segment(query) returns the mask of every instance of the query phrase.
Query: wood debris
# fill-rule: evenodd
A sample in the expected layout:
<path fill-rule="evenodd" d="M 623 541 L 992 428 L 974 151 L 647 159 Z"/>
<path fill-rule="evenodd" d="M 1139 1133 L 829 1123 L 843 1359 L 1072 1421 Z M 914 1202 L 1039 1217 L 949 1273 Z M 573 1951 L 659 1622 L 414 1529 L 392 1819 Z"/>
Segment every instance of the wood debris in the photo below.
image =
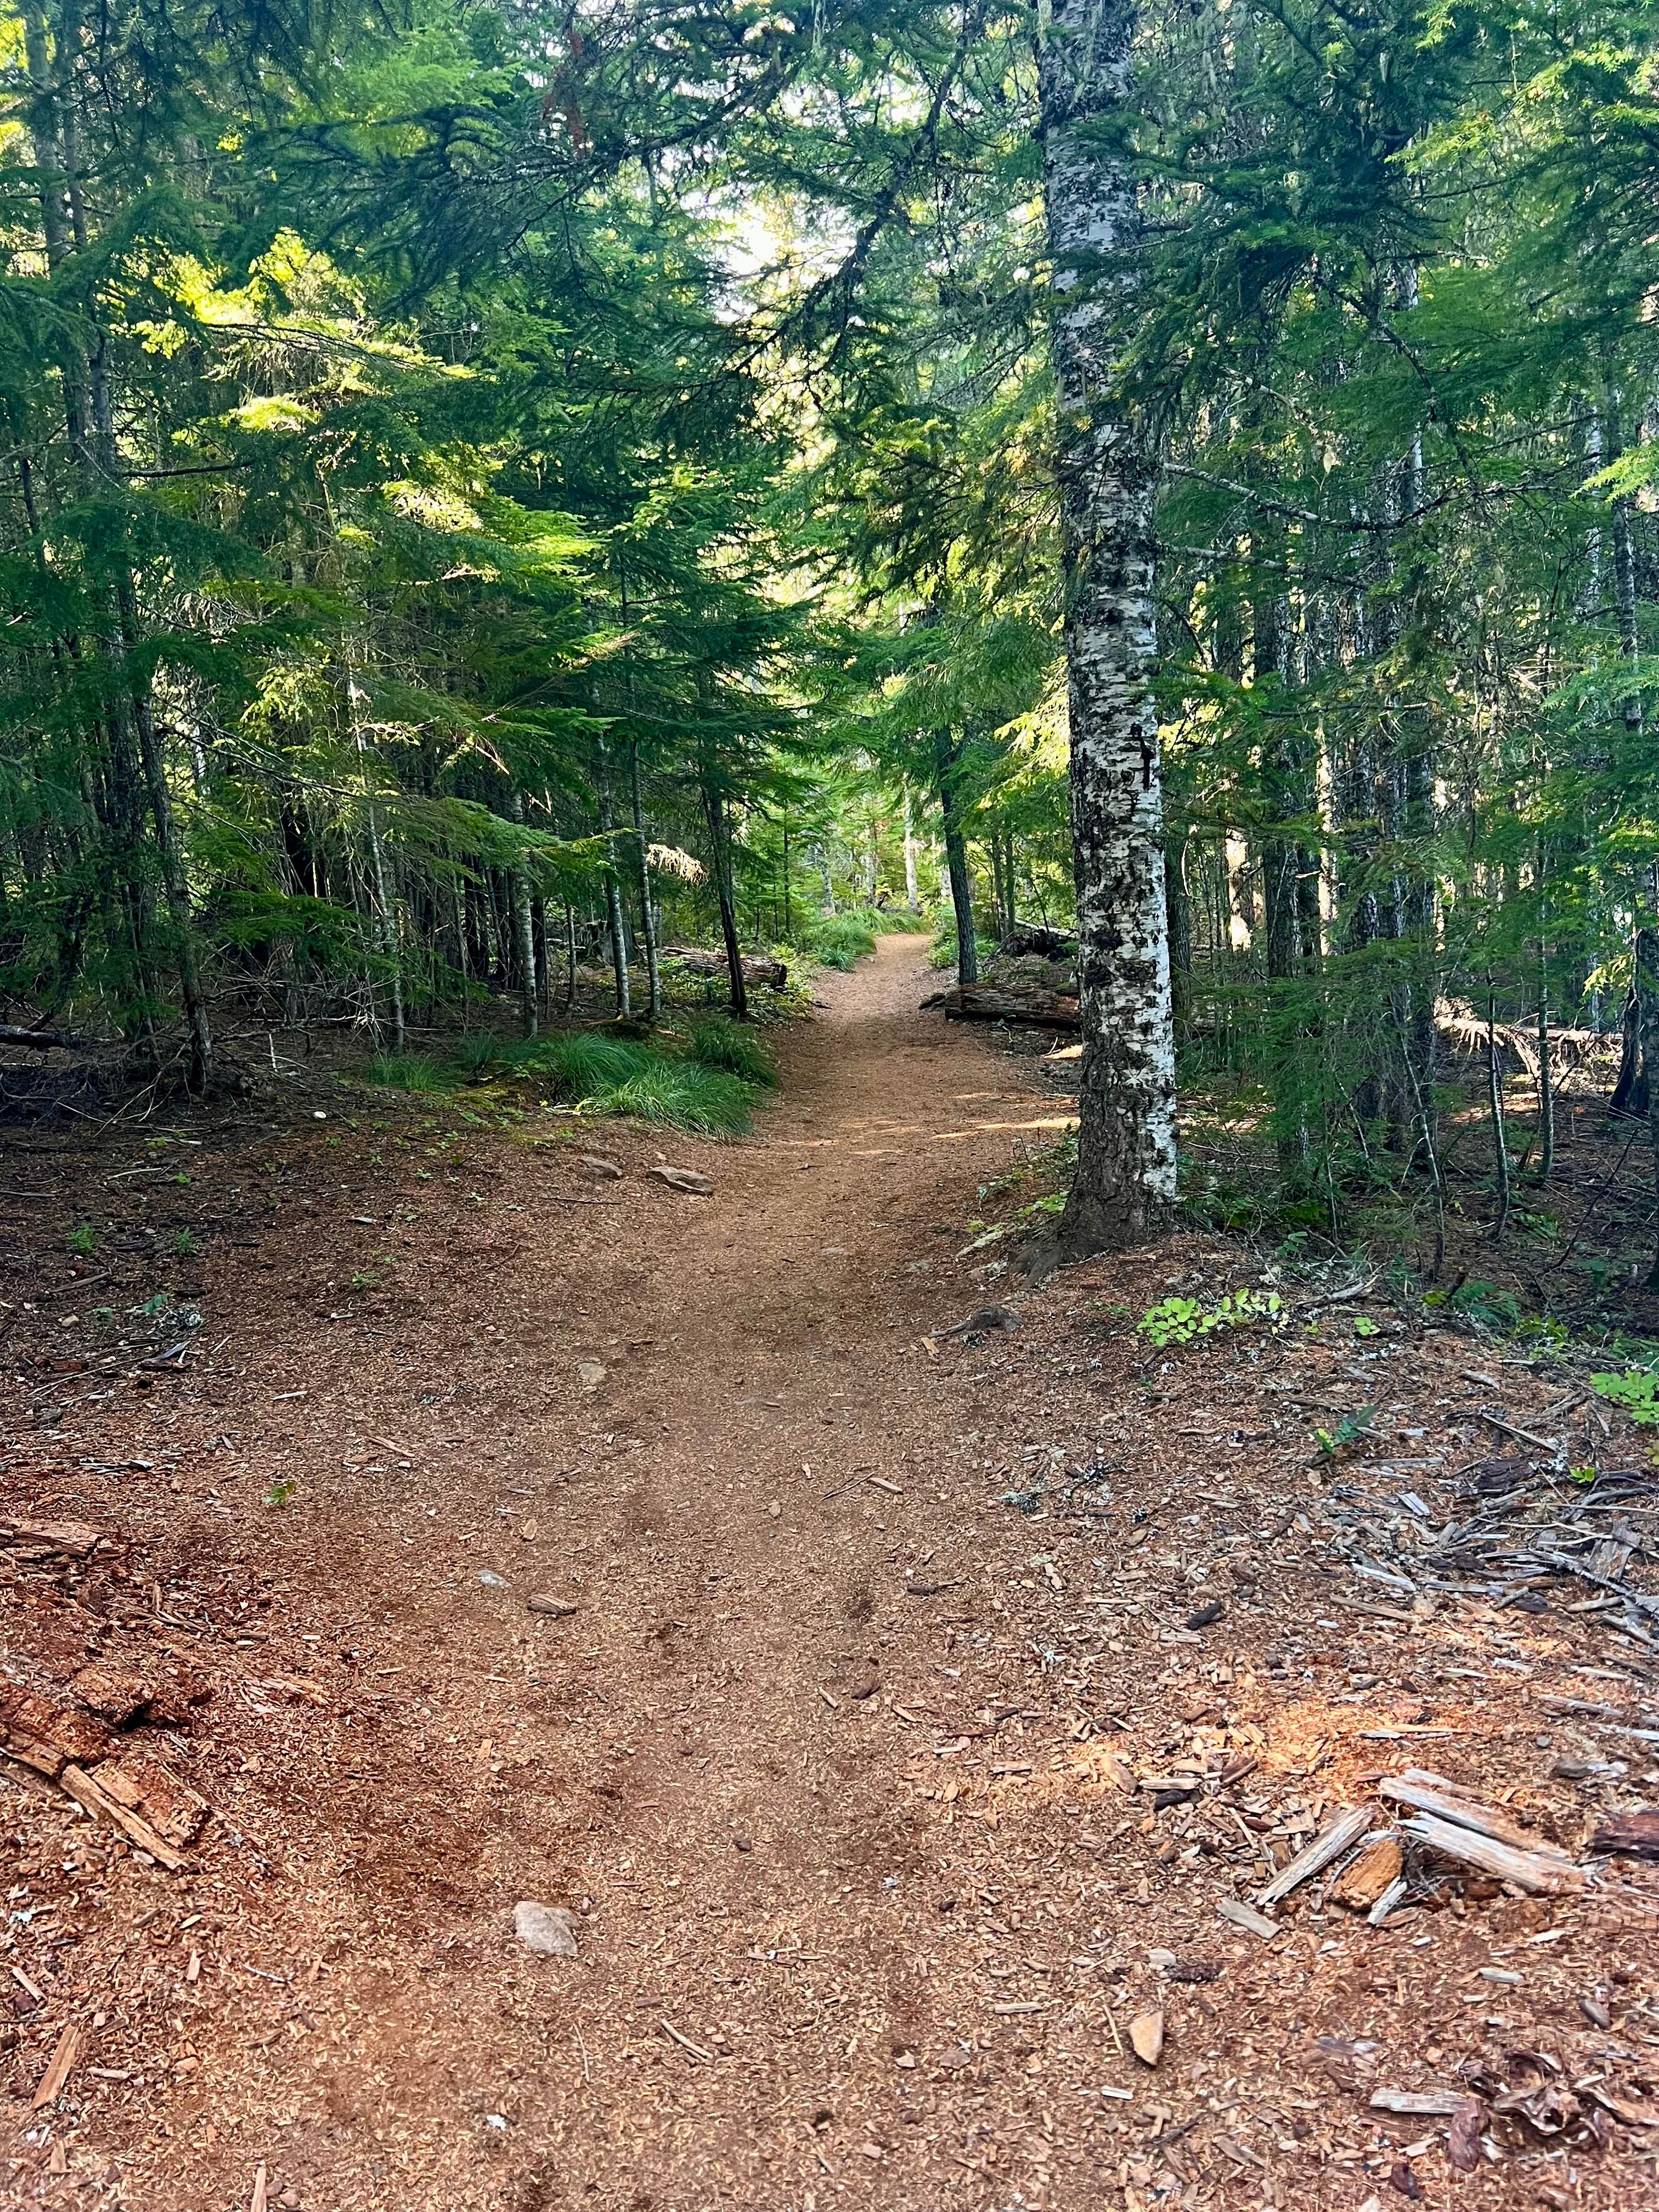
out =
<path fill-rule="evenodd" d="M 1330 1891 L 1334 1900 L 1350 1909 L 1369 1912 L 1401 1877 L 1405 1856 L 1398 1838 L 1390 1834 L 1374 1840 L 1343 1873 Z"/>
<path fill-rule="evenodd" d="M 71 2022 L 64 2028 L 55 2045 L 46 2069 L 33 2096 L 32 2110 L 39 2111 L 53 2101 L 63 2088 L 75 2064 L 79 2045 L 79 2029 Z"/>
<path fill-rule="evenodd" d="M 1256 1904 L 1264 1907 L 1282 1899 L 1347 1850 L 1371 1825 L 1371 1815 L 1365 1808 L 1346 1808 L 1259 1893 Z"/>

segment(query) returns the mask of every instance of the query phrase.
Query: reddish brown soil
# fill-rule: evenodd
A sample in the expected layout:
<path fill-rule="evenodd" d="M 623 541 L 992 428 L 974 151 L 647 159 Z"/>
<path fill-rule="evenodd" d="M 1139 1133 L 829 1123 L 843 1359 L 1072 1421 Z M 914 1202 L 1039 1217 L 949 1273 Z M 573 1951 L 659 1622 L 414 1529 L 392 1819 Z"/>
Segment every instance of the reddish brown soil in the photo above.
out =
<path fill-rule="evenodd" d="M 1589 1617 L 1444 1599 L 1410 1613 L 1335 1553 L 1299 1407 L 1381 1403 L 1380 1437 L 1410 1427 L 1424 1497 L 1479 1450 L 1489 1352 L 1400 1326 L 1231 1340 L 1150 1361 L 1132 1323 L 1176 1274 L 1224 1285 L 1237 1249 L 1197 1240 L 1070 1273 L 1021 1305 L 1017 1331 L 923 1341 L 1008 1287 L 969 1246 L 979 1186 L 1052 1137 L 1056 1114 L 1024 1070 L 915 1008 L 928 986 L 917 940 L 890 939 L 784 1047 L 784 1091 L 747 1144 L 719 1146 L 606 1123 L 534 1148 L 435 1103 L 295 1123 L 195 1127 L 189 1191 L 125 1173 L 152 1155 L 127 1134 L 12 1156 L 17 1248 L 6 1351 L 37 1361 L 82 1338 L 57 1315 L 169 1285 L 204 1313 L 184 1375 L 23 1368 L 0 1510 L 95 1522 L 110 1538 L 84 1571 L 23 1561 L 1 1585 L 9 1679 L 60 1689 L 91 1651 L 210 1685 L 187 1724 L 138 1729 L 216 1808 L 182 1873 L 146 1865 L 22 1768 L 0 1766 L 0 1847 L 12 1856 L 1 2200 L 178 2212 L 272 2207 L 767 2211 L 1237 2205 L 1659 2203 L 1656 1872 L 1612 1863 L 1582 1899 L 1516 1900 L 1477 1882 L 1373 1929 L 1309 1887 L 1270 1945 L 1216 1917 L 1338 1807 L 1412 1759 L 1510 1798 L 1512 1816 L 1577 1850 L 1596 1812 L 1652 1801 L 1644 1740 L 1540 1711 L 1539 1696 L 1575 1696 L 1651 1726 L 1650 1650 Z M 1375 2089 L 1452 2087 L 1542 2052 L 1574 2110 L 1553 2132 L 1493 2111 L 1474 2174 L 1448 2168 L 1445 2120 L 1371 2111 Z M 27 1190 L 48 1184 L 63 1217 L 121 1219 L 78 1286 Z M 512 1933 L 517 1899 L 572 1908 L 580 1956 L 532 1956 Z M 1133 1784 L 1190 1759 L 1209 1778 L 1193 1802 L 1158 1809 Z M 66 2024 L 81 2032 L 64 2092 L 39 2112 L 29 2101 Z M 1125 2049 L 1132 2021 L 1160 2009 L 1167 2032 L 1156 2069 Z M 644 1174 L 659 1160 L 711 1174 L 714 1195 L 687 1198 Z M 1502 1401 L 1522 1426 L 1554 1385 L 1517 1370 Z M 204 1259 L 157 1257 L 180 1220 L 200 1222 Z M 625 1170 L 595 1182 L 576 1164 L 588 1146 Z M 1620 1772 L 1551 1779 L 1562 1756 Z M 556 1620 L 526 1609 L 537 1591 L 574 1604 Z"/>

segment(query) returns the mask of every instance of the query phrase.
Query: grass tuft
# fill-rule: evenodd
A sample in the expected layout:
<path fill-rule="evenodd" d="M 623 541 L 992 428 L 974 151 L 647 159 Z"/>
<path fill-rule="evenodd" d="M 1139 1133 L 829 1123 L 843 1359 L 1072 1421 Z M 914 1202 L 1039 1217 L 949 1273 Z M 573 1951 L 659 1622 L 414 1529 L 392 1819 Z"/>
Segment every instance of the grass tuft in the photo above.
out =
<path fill-rule="evenodd" d="M 364 1073 L 366 1080 L 377 1085 L 414 1092 L 441 1092 L 453 1088 L 457 1080 L 456 1071 L 428 1055 L 383 1054 L 374 1055 Z"/>
<path fill-rule="evenodd" d="M 749 1129 L 754 1102 L 754 1090 L 732 1072 L 670 1054 L 653 1045 L 588 1033 L 540 1039 L 515 1057 L 519 1067 L 553 1077 L 563 1096 L 578 1099 L 602 1113 L 629 1116 L 712 1135 L 738 1134 Z"/>
<path fill-rule="evenodd" d="M 770 1050 L 753 1029 L 726 1018 L 716 1018 L 699 1024 L 693 1032 L 690 1048 L 692 1059 L 705 1067 L 726 1072 L 757 1088 L 775 1087 L 778 1079 L 776 1066 Z"/>
<path fill-rule="evenodd" d="M 874 953 L 877 935 L 861 916 L 849 914 L 823 916 L 813 930 L 808 940 L 807 951 L 822 964 L 844 972 L 850 971 L 858 959 Z"/>

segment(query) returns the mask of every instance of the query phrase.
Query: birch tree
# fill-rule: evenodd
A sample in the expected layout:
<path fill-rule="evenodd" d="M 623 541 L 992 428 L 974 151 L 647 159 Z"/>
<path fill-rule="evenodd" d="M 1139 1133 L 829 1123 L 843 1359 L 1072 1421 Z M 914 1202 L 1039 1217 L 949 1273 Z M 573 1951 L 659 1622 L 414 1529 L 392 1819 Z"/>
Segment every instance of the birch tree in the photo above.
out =
<path fill-rule="evenodd" d="M 1073 1255 L 1130 1245 L 1157 1233 L 1169 1218 L 1176 1195 L 1175 1076 L 1157 718 L 1149 678 L 1155 650 L 1152 465 L 1114 389 L 1114 365 L 1139 289 L 1140 228 L 1134 183 L 1101 134 L 1128 96 L 1134 11 L 1131 0 L 1055 0 L 1042 32 L 1038 62 L 1045 204 L 1053 276 L 1052 345 L 1058 404 L 1057 438 L 1080 998 L 1084 1038 L 1078 1169 L 1058 1233 L 1060 1250 Z"/>

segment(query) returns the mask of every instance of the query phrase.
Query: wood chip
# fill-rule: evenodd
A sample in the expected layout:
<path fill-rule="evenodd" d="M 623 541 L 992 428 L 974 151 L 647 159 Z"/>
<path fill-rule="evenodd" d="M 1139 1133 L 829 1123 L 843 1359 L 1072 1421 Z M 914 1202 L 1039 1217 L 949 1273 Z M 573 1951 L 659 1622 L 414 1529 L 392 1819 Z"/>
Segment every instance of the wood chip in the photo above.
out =
<path fill-rule="evenodd" d="M 1164 2014 L 1161 2009 L 1139 2014 L 1130 2023 L 1129 2034 L 1131 2045 L 1137 2058 L 1149 2068 L 1158 2066 L 1163 2051 L 1164 2038 Z"/>
<path fill-rule="evenodd" d="M 1273 1940 L 1281 1930 L 1281 1924 L 1243 1900 L 1224 1898 L 1218 1903 L 1217 1911 L 1222 1918 L 1243 1929 L 1256 1936 L 1265 1942 Z"/>
<path fill-rule="evenodd" d="M 1257 1896 L 1257 1904 L 1261 1906 L 1275 1904 L 1337 1857 L 1361 1836 L 1371 1824 L 1371 1814 L 1364 1807 L 1342 1810 L 1314 1840 L 1270 1881 Z"/>
<path fill-rule="evenodd" d="M 1449 2117 L 1462 2111 L 1469 2100 L 1465 2094 L 1448 2091 L 1414 2092 L 1379 2087 L 1370 2098 L 1370 2108 L 1404 2115 Z"/>
<path fill-rule="evenodd" d="M 63 2088 L 74 2065 L 79 2045 L 79 2030 L 71 2022 L 64 2028 L 54 2048 L 50 2063 L 32 2099 L 32 2109 L 38 2111 L 52 2102 Z"/>
<path fill-rule="evenodd" d="M 659 2023 L 672 2039 L 689 2053 L 706 2063 L 713 2063 L 714 2054 L 683 2033 L 665 2019 Z"/>
<path fill-rule="evenodd" d="M 248 2212 L 268 2212 L 268 2186 L 267 2166 L 262 2160 L 256 2170 Z"/>
<path fill-rule="evenodd" d="M 1352 1910 L 1368 1912 L 1401 1875 L 1404 1852 L 1397 1838 L 1391 1835 L 1381 1838 L 1368 1846 L 1341 1876 L 1330 1892 L 1335 1901 Z"/>

